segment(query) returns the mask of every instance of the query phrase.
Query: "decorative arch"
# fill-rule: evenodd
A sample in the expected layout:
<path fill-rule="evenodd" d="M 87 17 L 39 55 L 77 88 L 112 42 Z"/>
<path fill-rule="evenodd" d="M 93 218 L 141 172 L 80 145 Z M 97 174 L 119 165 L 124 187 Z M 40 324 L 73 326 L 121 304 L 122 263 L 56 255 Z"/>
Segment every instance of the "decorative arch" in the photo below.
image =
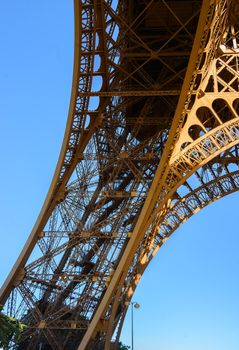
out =
<path fill-rule="evenodd" d="M 132 276 L 130 287 L 127 291 L 128 297 L 128 302 L 124 304 L 123 312 L 119 320 L 119 324 L 116 335 L 116 342 L 120 341 L 119 340 L 125 317 L 131 300 L 138 285 L 146 269 L 162 246 L 178 228 L 194 215 L 212 203 L 226 196 L 234 193 L 239 190 L 239 157 L 234 157 L 233 154 L 231 158 L 225 159 L 224 165 L 225 167 L 217 176 L 212 178 L 201 186 L 195 188 L 186 194 L 177 198 L 174 204 L 170 204 L 170 209 L 164 215 L 158 234 L 149 241 L 148 236 L 145 242 L 146 249 L 141 252 L 141 257 L 138 264 L 135 268 L 135 272 Z M 227 166 L 234 163 L 236 170 L 229 172 Z M 213 162 L 211 163 L 207 169 L 200 169 L 205 172 L 212 171 Z"/>

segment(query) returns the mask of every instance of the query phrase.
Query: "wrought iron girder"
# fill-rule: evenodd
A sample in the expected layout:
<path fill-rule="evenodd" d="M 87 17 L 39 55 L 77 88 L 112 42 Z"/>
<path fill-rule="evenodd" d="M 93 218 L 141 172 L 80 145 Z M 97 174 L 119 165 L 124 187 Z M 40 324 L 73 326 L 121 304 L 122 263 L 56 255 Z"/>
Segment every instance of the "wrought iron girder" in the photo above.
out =
<path fill-rule="evenodd" d="M 126 301 L 131 298 L 136 287 L 139 281 L 139 276 L 137 276 L 137 283 L 134 282 L 135 276 L 140 274 L 140 277 L 158 250 L 167 240 L 170 236 L 181 224 L 186 222 L 190 217 L 211 203 L 227 195 L 235 192 L 239 190 L 239 170 L 227 173 L 226 170 L 222 175 L 218 175 L 203 185 L 204 186 L 197 187 L 185 195 L 170 203 L 168 205 L 161 217 L 161 223 L 157 222 L 158 226 L 154 225 L 154 231 L 152 228 L 149 234 L 146 236 L 140 248 L 141 253 L 138 253 L 139 257 L 135 266 L 134 271 L 131 275 L 131 281 L 129 284 L 130 288 L 125 293 L 125 299 Z M 237 168 L 239 168 L 239 160 L 237 157 L 236 164 Z M 229 157 L 228 162 L 231 162 Z"/>
<path fill-rule="evenodd" d="M 181 13 L 176 2 L 158 1 L 138 1 L 136 8 L 133 1 L 127 10 L 124 1 L 116 3 L 109 0 L 75 0 L 76 45 L 73 90 L 65 138 L 57 169 L 45 204 L 31 236 L 20 259 L 1 292 L 1 302 L 13 291 L 9 299 L 9 310 L 14 313 L 13 303 L 21 319 L 27 321 L 30 326 L 23 337 L 33 339 L 32 343 L 23 343 L 26 349 L 34 348 L 40 341 L 54 348 L 69 348 L 70 344 L 76 349 L 83 337 L 79 350 L 84 350 L 93 339 L 107 349 L 114 330 L 122 324 L 126 309 L 125 302 L 129 301 L 144 270 L 156 251 L 176 228 L 198 210 L 217 198 L 237 190 L 238 186 L 237 172 L 231 169 L 231 164 L 237 164 L 239 135 L 238 95 L 238 59 L 237 32 L 228 21 L 230 14 L 229 0 L 204 1 L 189 64 L 187 56 L 192 46 L 194 32 L 201 2 L 196 0 L 196 8 L 187 0 L 186 19 L 180 19 Z M 154 23 L 153 10 L 156 5 L 168 13 L 172 22 L 158 18 L 159 27 L 149 27 Z M 196 187 L 189 181 L 192 174 L 201 184 Z M 75 329 L 82 329 L 77 338 Z M 179 50 L 185 53 L 174 57 Z M 61 336 L 58 330 L 64 330 Z"/>
<path fill-rule="evenodd" d="M 237 71 L 233 71 L 237 66 L 237 57 L 235 51 L 231 53 L 233 58 L 228 55 L 212 61 L 211 66 L 215 66 L 217 61 L 220 60 L 220 71 L 214 70 L 214 94 L 206 89 L 211 89 L 208 85 L 208 81 L 211 75 L 206 66 L 207 72 L 204 79 L 205 88 L 199 85 L 199 92 L 196 101 L 190 111 L 187 110 L 187 118 L 183 129 L 181 129 L 178 144 L 173 148 L 174 152 L 169 160 L 169 164 L 165 172 L 169 174 L 162 180 L 164 188 L 159 196 L 155 211 L 160 216 L 156 227 L 159 237 L 160 244 L 162 244 L 167 237 L 165 233 L 161 236 L 159 228 L 164 226 L 163 218 L 165 214 L 164 202 L 166 204 L 169 199 L 173 197 L 178 187 L 183 184 L 190 175 L 196 172 L 199 167 L 210 162 L 213 158 L 229 149 L 234 145 L 238 145 L 238 116 L 233 105 L 237 101 L 238 89 L 238 84 L 234 84 L 238 79 L 238 75 Z M 213 180 L 207 188 L 205 182 L 201 189 L 207 195 L 213 189 L 217 192 L 217 196 L 209 196 L 205 205 L 218 198 L 237 190 L 237 187 L 233 179 L 234 173 L 231 175 L 225 175 L 220 179 Z M 202 121 L 198 120 L 194 109 L 204 106 L 212 109 L 212 102 L 209 104 L 210 99 L 216 102 L 213 113 L 214 117 L 218 122 L 219 126 L 215 128 L 211 123 L 211 130 L 208 124 L 205 129 Z M 189 133 L 190 127 L 195 124 L 201 127 L 205 136 L 196 135 L 194 143 Z M 168 215 L 171 216 L 173 226 L 175 229 L 180 221 L 180 213 L 174 212 L 170 206 Z M 196 206 L 192 211 L 184 202 L 184 197 L 180 207 L 190 216 L 201 208 Z M 218 78 L 218 74 L 225 68 L 234 75 L 229 81 L 227 76 Z M 190 160 L 181 154 L 191 148 L 190 145 L 196 145 L 192 151 Z M 216 106 L 220 110 L 220 114 L 225 111 L 226 115 L 227 121 L 221 119 L 215 110 Z M 200 191 L 198 194 L 191 193 L 198 206 Z M 185 150 L 177 151 L 183 143 L 187 142 L 190 144 L 185 146 Z M 217 100 L 223 99 L 224 106 L 217 106 Z M 148 223 L 148 227 L 152 223 L 155 217 L 154 212 Z M 218 5 L 220 11 L 224 5 L 225 10 L 226 1 Z M 217 80 L 222 86 L 220 93 L 218 90 Z M 183 215 L 183 222 L 187 219 L 187 215 Z M 217 22 L 226 24 L 224 20 L 220 22 L 217 17 Z M 230 62 L 233 62 L 234 69 L 230 66 Z M 169 226 L 169 233 L 173 228 Z M 182 159 L 177 159 L 178 154 Z M 231 52 L 227 48 L 227 54 Z M 222 166 L 224 160 L 220 160 Z M 182 169 L 178 166 L 182 163 Z M 227 157 L 225 161 L 230 161 Z M 221 35 L 224 33 L 219 31 Z M 211 172 L 213 171 L 209 165 Z M 211 58 L 213 56 L 207 55 Z M 228 83 L 224 81 L 227 79 Z M 176 163 L 175 167 L 172 166 Z"/>
<path fill-rule="evenodd" d="M 103 22 L 95 21 L 94 13 L 98 19 L 104 5 L 104 11 L 108 5 L 104 2 L 89 2 L 85 1 L 81 7 L 76 3 L 75 9 L 77 17 L 80 13 L 81 25 L 81 31 L 79 32 L 80 23 L 76 16 L 76 48 L 80 47 L 80 52 L 76 51 L 75 56 L 75 69 L 73 87 L 73 92 L 66 135 L 56 174 L 44 208 L 33 232 L 30 242 L 27 246 L 16 271 L 11 275 L 11 280 L 21 284 L 23 279 L 28 291 L 23 295 L 23 299 L 35 292 L 36 298 L 34 302 L 39 320 L 48 318 L 43 315 L 51 310 L 50 318 L 61 317 L 70 311 L 66 308 L 62 307 L 58 314 L 52 309 L 52 302 L 57 298 L 56 305 L 62 300 L 67 300 L 68 295 L 83 302 L 88 303 L 83 314 L 89 317 L 93 312 L 103 291 L 107 287 L 109 274 L 107 273 L 99 286 L 93 281 L 88 282 L 86 278 L 82 286 L 64 277 L 72 275 L 70 270 L 77 267 L 70 264 L 76 257 L 82 254 L 90 258 L 85 260 L 91 272 L 92 267 L 100 269 L 99 265 L 110 260 L 104 258 L 110 253 L 115 265 L 121 249 L 128 241 L 131 228 L 134 224 L 144 200 L 139 194 L 145 193 L 151 181 L 158 161 L 157 156 L 154 162 L 148 157 L 137 154 L 140 149 L 137 138 L 144 125 L 145 115 L 134 115 L 135 123 L 131 122 L 127 125 L 123 116 L 114 120 L 122 120 L 123 124 L 120 128 L 127 130 L 121 147 L 115 150 L 114 143 L 118 144 L 121 137 L 109 142 L 110 136 L 100 130 L 112 125 L 117 135 L 117 124 L 112 120 L 112 124 L 104 123 L 103 113 L 107 105 L 106 116 L 111 113 L 112 105 L 119 109 L 119 104 L 125 108 L 136 103 L 137 99 L 130 101 L 125 98 L 121 102 L 115 98 L 101 97 L 97 113 L 91 112 L 90 96 L 86 94 L 92 90 L 91 86 L 94 76 L 103 76 L 107 69 L 112 70 L 106 79 L 112 79 L 112 90 L 121 79 L 117 76 L 120 65 L 112 64 L 120 48 L 120 44 L 111 40 L 112 33 L 104 36 Z M 113 232 L 118 232 L 119 239 L 111 241 L 104 239 L 97 243 L 94 235 L 88 239 L 79 239 L 73 234 L 74 238 L 68 239 L 64 232 L 81 234 L 83 225 L 89 220 L 90 214 L 98 228 L 111 224 Z M 160 149 L 164 143 L 167 136 L 167 130 L 154 139 L 150 137 L 140 141 L 146 146 L 143 150 L 144 154 L 155 149 L 161 155 Z M 116 153 L 132 152 L 128 162 L 124 157 L 120 160 L 117 169 L 108 164 L 103 164 L 103 159 L 107 159 L 109 147 Z M 98 158 L 96 164 L 82 157 L 85 147 L 90 148 L 89 144 L 94 132 L 97 138 Z M 97 177 L 100 184 L 92 193 L 82 180 L 73 172 L 78 162 L 83 163 L 80 174 L 86 175 L 87 180 Z M 27 256 L 37 240 L 40 248 L 39 258 L 26 265 L 24 274 L 19 278 L 20 267 L 24 266 Z M 72 173 L 76 177 L 81 187 L 80 198 L 75 193 L 75 185 L 68 187 L 68 180 Z M 102 30 L 102 48 L 96 47 L 96 33 L 100 26 Z M 101 58 L 101 67 L 98 71 L 94 71 L 94 59 L 98 54 Z M 109 65 L 102 64 L 106 48 L 105 42 L 107 37 L 109 55 L 108 59 Z M 134 193 L 136 188 L 137 197 L 132 196 L 119 198 L 119 188 L 127 193 Z M 147 72 L 143 66 L 136 69 L 137 73 L 146 78 Z M 73 289 L 77 286 L 84 289 L 80 300 L 78 292 Z M 150 103 L 145 103 L 143 110 L 146 115 L 149 113 Z M 124 79 L 131 79 L 131 72 L 124 71 Z M 141 182 L 146 174 L 147 180 L 143 186 Z M 173 80 L 173 75 L 171 79 L 163 80 L 164 84 Z M 85 245 L 82 251 L 78 248 L 79 244 Z M 112 20 L 110 24 L 114 27 L 117 21 Z M 126 180 L 121 180 L 122 174 L 126 175 Z M 74 300 L 76 310 L 75 317 L 79 311 Z M 112 247 L 118 254 L 111 254 Z M 168 68 L 174 74 L 176 68 Z M 93 189 L 95 181 L 91 181 L 90 185 Z M 105 188 L 109 195 L 102 194 Z M 168 99 L 168 105 L 172 104 L 172 100 Z M 50 222 L 46 222 L 51 212 Z M 138 180 L 132 177 L 137 173 Z M 141 169 L 141 173 L 137 170 L 136 165 Z M 106 177 L 106 168 L 110 176 Z M 133 78 L 137 84 L 140 80 Z M 92 262 L 93 258 L 100 261 Z M 96 168 L 100 165 L 100 171 Z M 100 195 L 104 200 L 100 201 Z M 170 42 L 169 37 L 166 42 Z M 116 73 L 112 72 L 114 68 Z M 45 302 L 49 303 L 48 307 Z"/>

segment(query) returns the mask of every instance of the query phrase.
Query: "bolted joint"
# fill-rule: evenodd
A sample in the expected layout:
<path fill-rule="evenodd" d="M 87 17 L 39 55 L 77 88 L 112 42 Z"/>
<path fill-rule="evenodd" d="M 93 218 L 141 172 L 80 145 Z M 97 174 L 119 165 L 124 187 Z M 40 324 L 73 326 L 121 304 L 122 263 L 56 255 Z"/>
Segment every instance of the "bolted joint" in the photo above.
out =
<path fill-rule="evenodd" d="M 56 196 L 56 200 L 57 204 L 58 204 L 64 201 L 66 197 L 70 190 L 68 187 L 66 187 L 58 191 L 57 195 Z"/>

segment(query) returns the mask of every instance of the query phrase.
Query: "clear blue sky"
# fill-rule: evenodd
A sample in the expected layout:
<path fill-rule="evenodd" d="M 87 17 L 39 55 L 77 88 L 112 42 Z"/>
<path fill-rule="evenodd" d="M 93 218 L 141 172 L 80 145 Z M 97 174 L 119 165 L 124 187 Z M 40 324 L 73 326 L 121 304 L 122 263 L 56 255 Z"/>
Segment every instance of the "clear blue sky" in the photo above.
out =
<path fill-rule="evenodd" d="M 1 184 L 0 209 L 1 226 L 0 283 L 2 283 L 18 255 L 36 219 L 49 186 L 59 153 L 67 116 L 71 86 L 73 55 L 73 0 L 57 0 L 25 1 L 13 0 L 0 2 L 0 40 L 1 44 L 0 63 L 0 100 L 1 116 L 0 120 Z M 182 226 L 161 249 L 143 277 L 134 298 L 142 307 L 135 312 L 135 350 L 239 350 L 239 256 L 238 252 L 239 242 L 238 213 L 239 194 L 234 194 L 213 204 L 199 213 Z M 130 344 L 130 317 L 127 317 L 121 338 L 124 343 Z"/>

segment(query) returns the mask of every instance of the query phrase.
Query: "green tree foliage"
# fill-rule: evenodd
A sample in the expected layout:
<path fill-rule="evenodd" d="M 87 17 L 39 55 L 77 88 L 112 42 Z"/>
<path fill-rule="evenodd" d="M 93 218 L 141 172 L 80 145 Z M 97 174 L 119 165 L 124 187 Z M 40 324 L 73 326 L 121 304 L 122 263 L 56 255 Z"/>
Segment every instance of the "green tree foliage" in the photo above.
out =
<path fill-rule="evenodd" d="M 126 350 L 130 349 L 130 347 L 126 345 L 125 345 L 121 342 L 119 342 L 118 345 L 118 350 Z"/>
<path fill-rule="evenodd" d="M 19 321 L 2 313 L 2 307 L 0 307 L 0 348 L 2 348 L 5 350 L 9 349 L 9 343 L 14 340 L 14 342 L 18 340 L 21 334 L 21 333 L 26 326 Z"/>

